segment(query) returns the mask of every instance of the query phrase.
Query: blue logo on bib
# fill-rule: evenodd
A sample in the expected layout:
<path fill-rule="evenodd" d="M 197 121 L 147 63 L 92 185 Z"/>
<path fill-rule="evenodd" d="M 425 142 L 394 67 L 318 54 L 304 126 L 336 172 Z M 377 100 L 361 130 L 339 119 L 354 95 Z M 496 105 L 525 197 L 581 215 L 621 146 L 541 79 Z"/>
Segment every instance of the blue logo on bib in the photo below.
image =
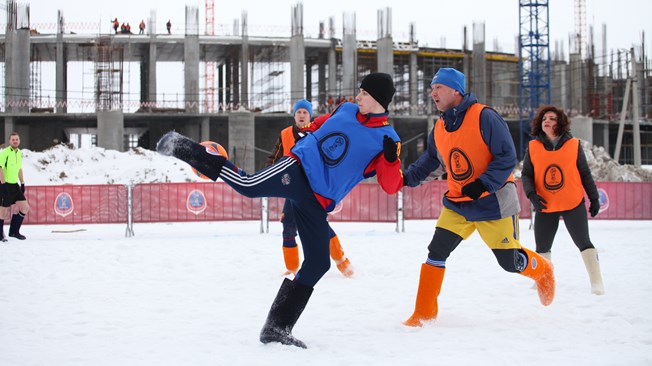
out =
<path fill-rule="evenodd" d="M 335 132 L 326 136 L 318 142 L 320 153 L 326 165 L 333 166 L 337 166 L 345 157 L 349 147 L 349 141 L 347 136 L 339 132 Z"/>

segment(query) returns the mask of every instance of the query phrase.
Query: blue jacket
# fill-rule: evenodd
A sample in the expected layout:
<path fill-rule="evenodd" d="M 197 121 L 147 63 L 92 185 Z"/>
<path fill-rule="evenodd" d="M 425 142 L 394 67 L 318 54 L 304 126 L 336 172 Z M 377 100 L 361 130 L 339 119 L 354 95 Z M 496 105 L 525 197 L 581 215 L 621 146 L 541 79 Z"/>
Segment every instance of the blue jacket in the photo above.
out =
<path fill-rule="evenodd" d="M 478 178 L 491 194 L 478 200 L 463 202 L 453 202 L 444 197 L 443 202 L 444 206 L 463 216 L 469 221 L 481 221 L 494 220 L 510 216 L 518 213 L 520 209 L 515 184 L 505 184 L 517 163 L 516 152 L 512 138 L 506 123 L 498 113 L 490 108 L 485 108 L 480 115 L 480 127 L 483 138 L 493 157 L 486 171 Z M 444 160 L 441 156 L 435 144 L 434 129 L 428 135 L 426 151 L 404 172 L 404 184 L 411 187 L 415 187 L 426 181 L 434 171 L 434 175 L 442 175 L 445 171 Z M 464 119 L 465 113 L 469 106 L 477 102 L 477 97 L 470 93 L 465 95 L 463 101 L 456 107 L 442 113 L 446 131 L 451 132 L 457 130 Z"/>

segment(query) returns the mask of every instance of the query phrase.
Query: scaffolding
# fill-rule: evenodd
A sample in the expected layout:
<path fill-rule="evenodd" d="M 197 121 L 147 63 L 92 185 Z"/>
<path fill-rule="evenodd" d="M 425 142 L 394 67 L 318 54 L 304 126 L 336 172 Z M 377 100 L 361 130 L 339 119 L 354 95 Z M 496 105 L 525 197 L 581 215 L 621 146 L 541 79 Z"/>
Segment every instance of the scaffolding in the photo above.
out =
<path fill-rule="evenodd" d="M 99 38 L 96 48 L 95 67 L 95 93 L 96 111 L 104 111 L 121 110 L 123 105 L 124 57 L 124 50 L 123 46 L 113 44 L 111 36 L 104 36 Z"/>

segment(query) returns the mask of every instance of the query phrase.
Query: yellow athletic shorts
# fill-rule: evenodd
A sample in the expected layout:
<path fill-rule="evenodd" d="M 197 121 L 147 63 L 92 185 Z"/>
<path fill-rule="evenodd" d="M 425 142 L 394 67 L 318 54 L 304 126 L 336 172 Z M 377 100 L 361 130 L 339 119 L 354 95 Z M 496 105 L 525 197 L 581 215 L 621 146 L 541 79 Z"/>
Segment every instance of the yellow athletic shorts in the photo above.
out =
<path fill-rule="evenodd" d="M 521 245 L 519 239 L 519 224 L 518 215 L 516 215 L 496 220 L 471 222 L 466 220 L 463 216 L 445 207 L 443 207 L 436 226 L 452 232 L 460 236 L 465 240 L 477 229 L 478 233 L 489 248 L 494 249 L 520 249 Z"/>

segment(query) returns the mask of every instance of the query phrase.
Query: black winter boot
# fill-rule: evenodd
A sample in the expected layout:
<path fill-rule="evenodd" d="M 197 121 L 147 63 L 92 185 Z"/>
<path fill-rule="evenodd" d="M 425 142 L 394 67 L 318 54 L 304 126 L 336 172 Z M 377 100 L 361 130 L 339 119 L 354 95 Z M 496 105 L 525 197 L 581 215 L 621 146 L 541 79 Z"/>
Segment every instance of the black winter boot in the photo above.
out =
<path fill-rule="evenodd" d="M 295 338 L 291 333 L 293 328 L 304 309 L 313 291 L 313 287 L 305 286 L 285 278 L 272 305 L 265 324 L 260 335 L 260 341 L 265 344 L 272 342 L 277 342 L 286 345 L 292 345 L 303 348 L 307 348 L 305 343 Z"/>
<path fill-rule="evenodd" d="M 4 235 L 4 220 L 0 220 L 0 242 L 6 242 L 8 241 L 6 237 Z"/>
<path fill-rule="evenodd" d="M 173 156 L 189 164 L 199 172 L 214 181 L 218 179 L 221 170 L 226 160 L 225 157 L 208 151 L 206 147 L 196 142 L 191 139 L 176 132 L 170 131 L 161 137 L 157 144 L 156 149 L 158 153 L 167 156 Z"/>
<path fill-rule="evenodd" d="M 27 238 L 19 232 L 21 226 L 24 219 L 25 214 L 21 213 L 23 212 L 17 212 L 19 213 L 13 215 L 12 218 L 10 225 L 8 236 L 16 238 L 20 240 L 24 240 Z"/>

